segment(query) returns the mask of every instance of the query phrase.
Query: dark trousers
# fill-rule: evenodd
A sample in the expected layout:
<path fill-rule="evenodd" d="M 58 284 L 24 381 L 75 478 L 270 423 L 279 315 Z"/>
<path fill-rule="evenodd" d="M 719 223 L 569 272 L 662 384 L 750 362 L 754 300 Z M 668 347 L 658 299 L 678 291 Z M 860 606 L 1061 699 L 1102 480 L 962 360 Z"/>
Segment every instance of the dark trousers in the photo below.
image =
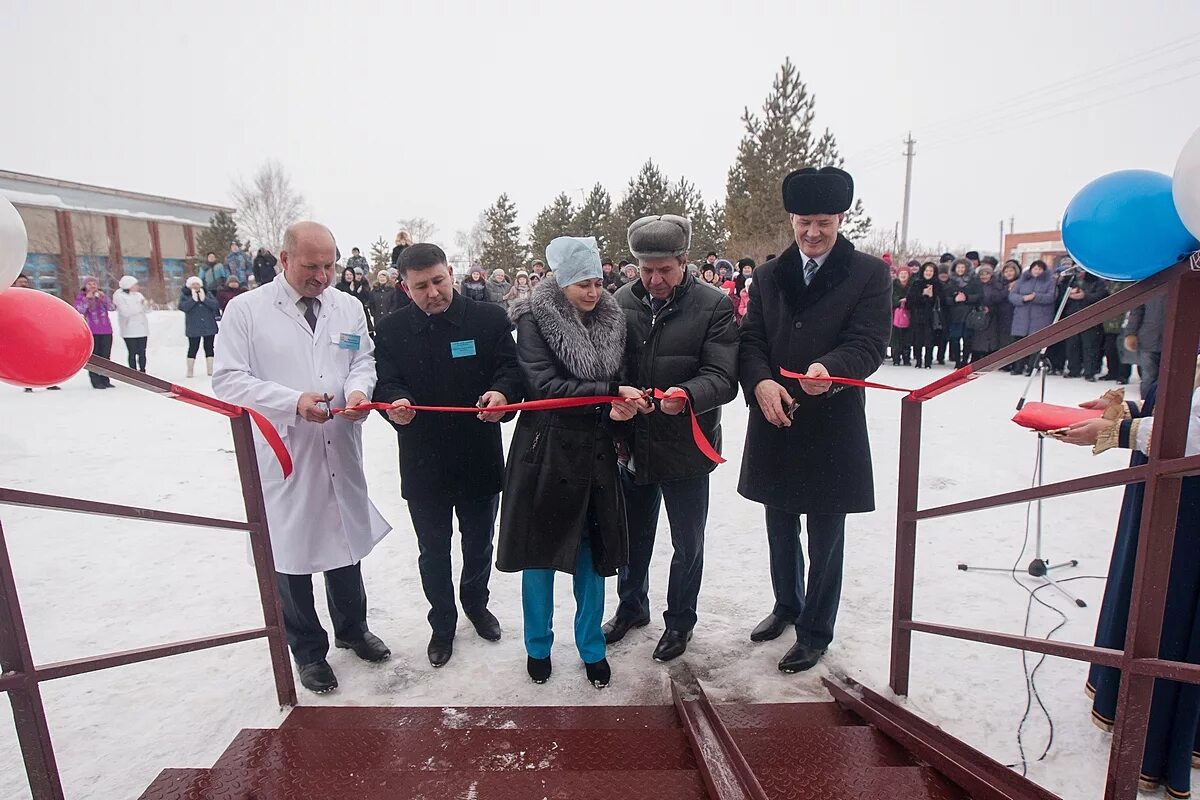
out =
<path fill-rule="evenodd" d="M 622 467 L 621 474 L 629 532 L 629 565 L 618 571 L 618 593 L 620 600 L 617 614 L 628 619 L 649 618 L 649 571 L 661 506 L 665 500 L 673 549 L 667 592 L 666 610 L 663 615 L 667 629 L 686 632 L 694 628 L 697 618 L 697 605 L 703 572 L 704 538 L 709 502 L 709 474 L 680 480 L 655 484 L 637 485 L 632 474 Z"/>
<path fill-rule="evenodd" d="M 195 358 L 200 348 L 201 340 L 203 341 L 205 356 L 209 358 L 214 357 L 214 346 L 215 334 L 201 337 L 188 337 L 189 344 L 187 354 L 187 358 Z"/>
<path fill-rule="evenodd" d="M 949 334 L 944 326 L 942 329 L 933 331 L 933 337 L 934 353 L 939 364 L 943 364 L 949 348 Z"/>
<path fill-rule="evenodd" d="M 111 355 L 113 337 L 111 333 L 109 334 L 93 334 L 93 354 L 108 359 Z M 89 371 L 89 379 L 93 388 L 103 388 L 111 386 L 111 380 L 106 376 Z"/>
<path fill-rule="evenodd" d="M 277 581 L 289 647 L 297 664 L 304 665 L 324 660 L 328 652 L 329 641 L 316 612 L 312 576 L 276 573 Z M 368 630 L 366 620 L 367 604 L 360 563 L 324 572 L 328 608 L 336 638 L 347 642 L 360 641 Z"/>
<path fill-rule="evenodd" d="M 127 350 L 128 356 L 128 364 L 129 368 L 142 372 L 146 372 L 146 357 L 147 337 L 125 337 L 124 340 Z"/>
<path fill-rule="evenodd" d="M 1097 326 L 1077 334 L 1066 341 L 1066 352 L 1065 365 L 1068 369 L 1068 374 L 1075 376 L 1093 376 L 1099 371 L 1100 361 L 1100 348 L 1102 333 L 1102 329 Z"/>
<path fill-rule="evenodd" d="M 1128 382 L 1132 372 L 1132 366 L 1122 362 L 1120 345 L 1121 333 L 1103 333 L 1101 350 L 1106 363 L 1106 372 L 1107 376 Z"/>
<path fill-rule="evenodd" d="M 910 364 L 912 344 L 912 328 L 898 328 L 893 326 L 890 345 L 891 353 L 890 353 L 893 365 L 899 365 L 902 359 L 905 365 Z"/>
<path fill-rule="evenodd" d="M 914 363 L 928 367 L 932 365 L 934 356 L 934 350 L 937 334 L 932 328 L 931 321 L 914 322 L 910 328 Z"/>
<path fill-rule="evenodd" d="M 969 352 L 970 331 L 966 328 L 965 323 L 950 323 L 948 332 L 949 342 L 948 358 L 954 363 L 955 368 L 962 368 L 966 363 Z"/>
<path fill-rule="evenodd" d="M 767 506 L 766 523 L 770 555 L 771 578 L 776 600 L 774 612 L 779 617 L 796 620 L 797 640 L 810 647 L 824 649 L 832 641 L 842 582 L 845 514 L 807 514 L 809 565 L 807 585 L 805 581 L 805 560 L 800 544 L 800 516 Z"/>
<path fill-rule="evenodd" d="M 1060 373 L 1064 368 L 1066 360 L 1066 342 L 1057 342 L 1047 347 L 1046 356 L 1049 363 L 1049 369 Z"/>
<path fill-rule="evenodd" d="M 408 501 L 409 511 L 417 537 L 419 550 L 418 564 L 424 593 L 430 605 L 428 619 L 435 639 L 454 639 L 458 618 L 452 574 L 451 553 L 453 517 L 457 516 L 461 538 L 462 566 L 459 587 L 459 596 L 464 612 L 470 617 L 486 608 L 490 596 L 488 586 L 492 567 L 494 526 L 499 502 L 499 494 L 451 502 L 424 502 Z"/>

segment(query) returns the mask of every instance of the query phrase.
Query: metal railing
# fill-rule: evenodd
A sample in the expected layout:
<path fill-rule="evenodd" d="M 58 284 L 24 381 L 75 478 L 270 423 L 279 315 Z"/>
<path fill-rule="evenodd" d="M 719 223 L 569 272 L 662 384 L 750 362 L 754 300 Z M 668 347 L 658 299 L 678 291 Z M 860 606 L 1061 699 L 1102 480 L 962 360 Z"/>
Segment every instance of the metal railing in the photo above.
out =
<path fill-rule="evenodd" d="M 909 694 L 912 633 L 937 635 L 1110 666 L 1122 670 L 1105 793 L 1107 800 L 1136 799 L 1154 679 L 1159 678 L 1200 684 L 1200 665 L 1158 659 L 1159 648 L 1182 481 L 1185 476 L 1200 474 L 1200 456 L 1184 457 L 1200 329 L 1200 274 L 1182 263 L 1125 289 L 969 366 L 954 372 L 905 398 L 902 404 L 893 616 L 891 642 L 890 687 L 898 695 Z M 918 505 L 923 404 L 976 377 L 1009 365 L 1163 293 L 1168 294 L 1152 441 L 1147 464 L 923 510 Z M 914 577 L 918 521 L 1145 481 L 1145 491 L 1125 647 L 1123 651 L 948 625 L 913 619 Z"/>
<path fill-rule="evenodd" d="M 277 589 L 265 507 L 249 415 L 216 399 L 190 392 L 188 402 L 229 416 L 247 519 L 243 522 L 0 488 L 0 505 L 35 508 L 248 533 L 264 620 L 262 627 L 142 648 L 46 664 L 35 664 L 31 653 L 4 532 L 0 524 L 0 692 L 7 692 L 12 708 L 18 740 L 33 800 L 63 800 L 64 794 L 40 687 L 41 682 L 262 638 L 268 641 L 278 701 L 282 707 L 296 705 L 296 696 Z M 176 396 L 177 388 L 166 382 L 93 356 L 86 368 L 133 386 L 167 396 Z"/>

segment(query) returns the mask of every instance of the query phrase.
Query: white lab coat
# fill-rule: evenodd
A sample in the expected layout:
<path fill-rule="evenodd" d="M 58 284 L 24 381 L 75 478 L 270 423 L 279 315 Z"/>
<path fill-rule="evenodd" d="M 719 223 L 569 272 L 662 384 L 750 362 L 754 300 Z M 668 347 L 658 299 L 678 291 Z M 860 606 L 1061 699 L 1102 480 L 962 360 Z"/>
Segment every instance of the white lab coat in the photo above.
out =
<path fill-rule="evenodd" d="M 392 528 L 369 500 L 362 459 L 361 425 L 338 417 L 321 425 L 300 419 L 295 410 L 302 392 L 323 392 L 334 397 L 333 406 L 344 406 L 348 395 L 356 390 L 371 398 L 376 381 L 375 360 L 360 300 L 329 287 L 320 297 L 321 309 L 314 333 L 284 287 L 285 279 L 282 275 L 276 281 L 231 299 L 224 313 L 217 342 L 212 386 L 217 398 L 261 412 L 282 435 L 294 464 L 294 472 L 286 481 L 274 453 L 256 431 L 255 438 L 276 570 L 288 574 L 312 574 L 354 564 L 363 559 Z M 359 350 L 343 349 L 337 344 L 342 333 L 359 336 Z"/>
<path fill-rule="evenodd" d="M 119 289 L 113 295 L 113 302 L 118 315 L 119 327 L 122 338 L 131 338 L 148 337 L 149 331 L 147 312 L 148 307 L 144 296 L 139 292 L 129 292 Z"/>

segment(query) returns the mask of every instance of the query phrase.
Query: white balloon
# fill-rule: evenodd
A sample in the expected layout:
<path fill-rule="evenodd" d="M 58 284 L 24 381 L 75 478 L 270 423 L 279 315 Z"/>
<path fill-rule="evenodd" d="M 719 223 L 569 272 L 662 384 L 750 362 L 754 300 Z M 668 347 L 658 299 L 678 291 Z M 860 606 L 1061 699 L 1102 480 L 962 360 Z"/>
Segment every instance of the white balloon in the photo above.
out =
<path fill-rule="evenodd" d="M 1173 198 L 1181 220 L 1192 235 L 1200 239 L 1200 129 L 1198 129 L 1186 143 L 1181 153 L 1173 175 Z"/>
<path fill-rule="evenodd" d="M 25 263 L 28 243 L 26 229 L 22 219 L 12 204 L 4 197 L 0 195 L 0 293 L 8 288 L 23 270 Z"/>

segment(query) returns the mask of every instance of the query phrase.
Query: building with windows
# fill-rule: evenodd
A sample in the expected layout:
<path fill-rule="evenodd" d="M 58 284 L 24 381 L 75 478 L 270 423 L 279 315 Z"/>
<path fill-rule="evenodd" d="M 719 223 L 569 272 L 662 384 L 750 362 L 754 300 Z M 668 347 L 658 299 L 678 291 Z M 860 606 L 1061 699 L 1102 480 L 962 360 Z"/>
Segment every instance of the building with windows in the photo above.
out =
<path fill-rule="evenodd" d="M 1068 252 L 1063 241 L 1061 230 L 1017 233 L 1006 234 L 1004 238 L 1004 251 L 1001 260 L 1014 259 L 1021 264 L 1022 269 L 1027 269 L 1033 261 L 1043 260 L 1052 270 Z"/>
<path fill-rule="evenodd" d="M 110 292 L 116 289 L 119 278 L 126 273 L 137 277 L 149 299 L 164 304 L 179 295 L 188 267 L 196 257 L 196 236 L 219 210 L 232 214 L 232 208 L 0 170 L 0 194 L 15 206 L 27 228 L 29 243 L 24 271 L 30 278 L 33 286 L 72 301 L 83 276 L 92 275 Z"/>

